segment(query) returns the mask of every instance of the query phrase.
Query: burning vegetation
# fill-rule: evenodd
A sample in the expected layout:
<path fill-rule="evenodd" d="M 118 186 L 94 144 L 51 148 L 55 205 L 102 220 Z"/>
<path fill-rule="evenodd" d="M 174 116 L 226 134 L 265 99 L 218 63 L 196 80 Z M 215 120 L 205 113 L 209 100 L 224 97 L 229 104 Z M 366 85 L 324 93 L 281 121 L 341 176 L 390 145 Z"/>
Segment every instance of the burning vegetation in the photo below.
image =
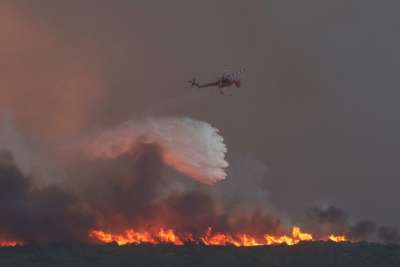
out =
<path fill-rule="evenodd" d="M 130 127 L 124 128 L 115 137 L 113 132 L 109 132 L 98 142 L 91 143 L 89 149 L 94 146 L 103 157 L 86 157 L 85 153 L 71 152 L 55 165 L 60 169 L 51 173 L 52 177 L 60 175 L 60 179 L 40 179 L 48 173 L 50 163 L 35 166 L 28 171 L 22 169 L 18 150 L 0 147 L 0 211 L 2 215 L 0 222 L 0 246 L 15 246 L 27 244 L 46 244 L 54 242 L 108 243 L 115 243 L 119 245 L 160 244 L 184 245 L 188 243 L 212 246 L 255 246 L 285 244 L 289 245 L 320 240 L 338 242 L 367 240 L 376 232 L 383 242 L 396 243 L 399 239 L 397 230 L 385 227 L 376 228 L 374 223 L 369 221 L 350 223 L 346 213 L 336 207 L 312 208 L 307 212 L 306 219 L 300 222 L 301 228 L 282 221 L 279 214 L 270 207 L 259 182 L 263 179 L 265 169 L 245 160 L 240 161 L 230 174 L 229 178 L 212 186 L 197 183 L 206 177 L 211 177 L 204 183 L 224 178 L 221 167 L 225 166 L 224 157 L 225 146 L 221 145 L 221 138 L 214 129 L 207 130 L 209 126 L 186 120 L 175 120 L 183 130 L 182 138 L 189 138 L 195 129 L 204 129 L 205 135 L 197 135 L 194 149 L 186 146 L 191 146 L 190 138 L 176 144 L 167 136 L 176 132 L 163 130 L 163 137 L 142 137 L 147 130 L 130 140 Z M 196 166 L 195 181 L 186 178 L 188 173 L 172 164 L 170 158 L 166 161 L 166 154 L 172 157 L 179 156 L 179 162 L 184 161 L 187 166 Z M 217 153 L 221 164 L 213 165 L 198 155 Z M 221 150 L 202 151 L 208 146 L 212 147 L 216 143 L 220 144 Z M 109 138 L 121 138 L 116 143 L 108 142 Z M 102 143 L 107 143 L 106 150 L 99 148 Z M 160 133 L 158 125 L 151 133 Z M 186 160 L 184 156 L 191 153 L 190 160 Z M 161 123 L 162 127 L 167 127 L 170 123 Z M 145 127 L 153 127 L 151 123 Z M 159 120 L 152 123 L 159 124 Z"/>
<path fill-rule="evenodd" d="M 255 236 L 247 234 L 230 234 L 213 231 L 212 227 L 208 227 L 207 231 L 202 235 L 198 237 L 195 237 L 191 234 L 180 234 L 171 229 L 165 230 L 161 228 L 159 231 L 152 232 L 146 231 L 136 231 L 132 229 L 127 230 L 122 234 L 115 234 L 109 233 L 99 230 L 90 230 L 90 236 L 102 243 L 111 243 L 115 242 L 119 245 L 124 245 L 133 244 L 137 245 L 142 244 L 166 244 L 183 245 L 187 243 L 192 243 L 210 246 L 237 246 L 235 247 L 250 246 L 278 245 L 282 244 L 293 245 L 303 241 L 315 241 L 312 234 L 302 232 L 300 228 L 296 226 L 293 226 L 291 235 L 276 235 L 266 234 L 259 236 Z M 348 240 L 345 236 L 338 236 L 331 234 L 324 240 L 329 240 L 335 242 L 343 242 Z"/>

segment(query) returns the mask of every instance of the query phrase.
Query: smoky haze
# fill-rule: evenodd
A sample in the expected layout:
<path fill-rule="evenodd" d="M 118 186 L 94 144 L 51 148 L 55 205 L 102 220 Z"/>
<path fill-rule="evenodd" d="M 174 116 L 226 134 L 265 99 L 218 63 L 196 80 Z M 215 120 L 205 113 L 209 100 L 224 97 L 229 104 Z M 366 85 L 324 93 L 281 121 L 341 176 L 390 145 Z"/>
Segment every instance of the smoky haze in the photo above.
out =
<path fill-rule="evenodd" d="M 217 231 L 232 233 L 243 231 L 250 234 L 279 233 L 284 231 L 287 226 L 283 225 L 277 215 L 268 210 L 267 205 L 255 205 L 246 208 L 236 204 L 234 210 L 228 207 L 233 204 L 228 191 L 210 186 L 204 186 L 179 175 L 164 162 L 163 147 L 155 142 L 143 142 L 137 141 L 129 150 L 110 159 L 95 159 L 76 156 L 72 159 L 63 158 L 65 181 L 44 183 L 34 177 L 40 173 L 31 171 L 29 175 L 21 171 L 11 149 L 2 149 L 0 155 L 0 209 L 5 216 L 0 223 L 0 239 L 15 240 L 28 244 L 45 244 L 51 242 L 70 242 L 74 241 L 95 242 L 89 238 L 89 230 L 100 229 L 116 232 L 131 228 L 142 230 L 165 228 L 173 229 L 179 233 L 190 234 L 195 238 L 205 234 L 209 225 Z M 35 168 L 45 167 L 36 164 Z"/>
<path fill-rule="evenodd" d="M 140 142 L 147 139 L 138 139 L 129 149 L 110 158 L 99 158 L 87 157 L 79 151 L 72 150 L 63 160 L 64 180 L 44 182 L 36 176 L 44 175 L 34 169 L 46 168 L 48 162 L 35 163 L 30 171 L 23 173 L 15 157 L 20 152 L 12 148 L 0 150 L 0 209 L 4 217 L 0 223 L 0 240 L 14 240 L 27 244 L 45 244 L 55 242 L 96 242 L 89 237 L 91 230 L 100 229 L 112 232 L 122 232 L 129 228 L 145 231 L 163 228 L 172 229 L 182 235 L 191 235 L 196 241 L 207 232 L 209 225 L 214 231 L 231 234 L 244 233 L 262 237 L 265 233 L 282 235 L 294 224 L 281 212 L 274 210 L 268 200 L 268 193 L 262 190 L 262 180 L 266 175 L 266 167 L 254 160 L 244 159 L 234 163 L 230 176 L 232 180 L 222 181 L 215 186 L 206 185 L 187 179 L 169 167 L 164 158 L 164 150 L 162 142 Z M 317 239 L 324 239 L 331 233 L 345 234 L 353 241 L 377 240 L 387 243 L 395 243 L 399 242 L 397 229 L 382 225 L 375 236 L 376 223 L 369 221 L 349 222 L 346 212 L 332 205 L 326 208 L 314 207 L 308 211 L 306 220 L 300 223 L 310 230 Z M 247 185 L 242 183 L 242 169 L 250 178 Z"/>
<path fill-rule="evenodd" d="M 398 172 L 399 127 L 397 121 L 399 95 L 398 90 L 399 36 L 393 32 L 400 23 L 397 12 L 400 3 L 390 0 L 383 3 L 371 0 L 329 1 L 308 0 L 299 2 L 283 0 L 257 1 L 88 1 L 80 2 L 44 0 L 39 3 L 21 0 L 0 3 L 2 77 L 0 84 L 0 113 L 11 114 L 17 129 L 23 133 L 32 149 L 5 148 L 12 151 L 20 173 L 13 171 L 12 177 L 26 177 L 30 164 L 23 165 L 39 148 L 51 154 L 61 146 L 71 143 L 87 132 L 110 127 L 126 121 L 147 116 L 187 116 L 207 122 L 221 130 L 228 148 L 228 162 L 241 161 L 244 154 L 268 167 L 268 172 L 257 186 L 268 191 L 268 205 L 285 212 L 296 222 L 310 206 L 331 205 L 344 208 L 356 221 L 368 219 L 395 227 L 400 225 L 398 194 Z M 238 69 L 243 66 L 247 69 L 240 89 L 234 91 L 232 97 L 223 97 L 212 90 L 194 91 L 187 87 L 187 80 L 195 76 L 200 81 L 213 79 L 226 69 Z M 43 168 L 48 180 L 64 181 L 67 174 Z M 391 228 L 379 228 L 377 233 L 386 237 L 396 231 Z M 245 194 L 246 199 L 259 203 L 263 197 L 253 199 Z M 27 189 L 18 189 L 22 197 Z"/>

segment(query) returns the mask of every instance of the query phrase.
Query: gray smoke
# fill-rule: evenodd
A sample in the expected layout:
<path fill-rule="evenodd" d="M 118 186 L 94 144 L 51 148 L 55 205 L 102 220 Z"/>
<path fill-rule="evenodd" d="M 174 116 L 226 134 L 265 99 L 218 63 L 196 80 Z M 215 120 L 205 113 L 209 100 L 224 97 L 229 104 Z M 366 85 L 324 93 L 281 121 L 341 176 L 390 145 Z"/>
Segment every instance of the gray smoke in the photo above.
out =
<path fill-rule="evenodd" d="M 378 228 L 378 236 L 384 243 L 389 244 L 399 244 L 400 242 L 400 235 L 397 229 L 393 227 L 383 226 L 382 226 Z"/>
<path fill-rule="evenodd" d="M 21 241 L 28 243 L 46 243 L 56 241 L 70 241 L 85 240 L 87 231 L 90 227 L 94 226 L 95 221 L 91 214 L 83 208 L 82 204 L 77 197 L 57 186 L 49 186 L 41 188 L 37 188 L 33 182 L 33 177 L 23 174 L 16 164 L 12 154 L 8 151 L 4 150 L 0 150 L 0 211 L 2 215 L 0 222 L 0 238 L 11 239 Z"/>
<path fill-rule="evenodd" d="M 377 227 L 376 223 L 372 221 L 366 220 L 351 222 L 347 213 L 343 210 L 334 206 L 328 206 L 324 208 L 318 207 L 314 207 L 308 210 L 307 215 L 307 221 L 308 227 L 320 235 L 325 235 L 329 233 L 340 234 L 340 235 L 344 234 L 352 241 L 357 241 L 378 240 L 384 243 L 389 244 L 400 243 L 400 236 L 397 229 L 392 227 L 382 226 Z"/>
<path fill-rule="evenodd" d="M 0 221 L 0 239 L 14 239 L 28 243 L 45 243 L 57 241 L 89 241 L 88 236 L 89 229 L 99 229 L 118 232 L 127 228 L 142 229 L 155 229 L 165 227 L 174 229 L 179 233 L 190 233 L 197 237 L 205 233 L 208 226 L 212 226 L 214 230 L 229 233 L 245 233 L 261 235 L 267 233 L 283 233 L 291 224 L 282 223 L 282 217 L 272 210 L 268 202 L 268 196 L 264 183 L 267 170 L 265 165 L 249 158 L 234 161 L 229 172 L 229 178 L 212 187 L 203 185 L 181 177 L 174 169 L 182 171 L 166 159 L 166 153 L 192 153 L 188 159 L 184 159 L 187 165 L 199 161 L 198 168 L 212 164 L 200 160 L 203 156 L 216 151 L 215 148 L 199 148 L 200 144 L 212 144 L 212 141 L 200 141 L 205 138 L 213 139 L 209 125 L 188 119 L 152 119 L 138 123 L 129 123 L 115 129 L 97 134 L 94 139 L 86 139 L 78 144 L 81 153 L 83 147 L 87 155 L 73 154 L 73 157 L 61 157 L 63 164 L 57 165 L 58 172 L 38 172 L 37 169 L 55 168 L 50 161 L 37 161 L 33 159 L 43 157 L 38 149 L 34 154 L 32 147 L 10 122 L 0 127 L 0 211 L 3 217 Z M 330 206 L 326 208 L 312 208 L 308 213 L 308 217 L 312 224 L 308 232 L 319 233 L 322 238 L 328 233 L 345 234 L 355 241 L 368 240 L 375 231 L 375 224 L 366 220 L 350 224 L 347 213 L 336 207 Z M 378 230 L 378 236 L 384 243 L 395 243 L 399 241 L 399 233 L 394 229 L 381 226 Z M 41 183 L 43 173 L 50 176 L 47 183 Z M 192 139 L 197 145 L 185 142 Z M 196 135 L 195 130 L 206 132 Z M 58 177 L 57 173 L 62 173 L 62 178 Z M 191 148 L 184 148 L 185 144 Z"/>
<path fill-rule="evenodd" d="M 376 229 L 376 225 L 374 222 L 370 221 L 360 221 L 349 227 L 349 237 L 351 240 L 358 241 L 368 240 L 369 236 L 373 233 L 374 233 Z"/>

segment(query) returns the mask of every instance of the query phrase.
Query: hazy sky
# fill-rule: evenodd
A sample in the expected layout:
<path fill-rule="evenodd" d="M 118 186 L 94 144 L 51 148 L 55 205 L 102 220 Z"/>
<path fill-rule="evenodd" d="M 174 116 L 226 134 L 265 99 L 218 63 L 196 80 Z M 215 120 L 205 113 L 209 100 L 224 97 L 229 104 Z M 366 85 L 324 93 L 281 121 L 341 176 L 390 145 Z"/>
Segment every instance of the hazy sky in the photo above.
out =
<path fill-rule="evenodd" d="M 245 155 L 265 164 L 269 170 L 265 183 L 274 206 L 296 216 L 314 204 L 331 204 L 341 207 L 358 219 L 368 219 L 400 226 L 399 175 L 400 128 L 398 122 L 400 44 L 398 11 L 400 7 L 398 1 L 347 0 L 331 1 L 312 0 L 294 1 L 285 0 L 223 1 L 104 1 L 97 0 L 75 1 L 41 1 L 5 0 L 0 5 L 0 55 L 1 59 L 0 111 L 13 114 L 18 127 L 41 143 L 52 144 L 67 140 L 89 130 L 112 125 L 137 117 L 152 115 L 184 115 L 209 122 L 220 130 L 228 147 L 228 160 L 238 160 Z M 227 69 L 238 69 L 243 66 L 247 69 L 240 89 L 235 89 L 232 96 L 222 96 L 212 89 L 197 91 L 188 87 L 187 80 L 195 76 L 201 81 L 211 80 Z"/>

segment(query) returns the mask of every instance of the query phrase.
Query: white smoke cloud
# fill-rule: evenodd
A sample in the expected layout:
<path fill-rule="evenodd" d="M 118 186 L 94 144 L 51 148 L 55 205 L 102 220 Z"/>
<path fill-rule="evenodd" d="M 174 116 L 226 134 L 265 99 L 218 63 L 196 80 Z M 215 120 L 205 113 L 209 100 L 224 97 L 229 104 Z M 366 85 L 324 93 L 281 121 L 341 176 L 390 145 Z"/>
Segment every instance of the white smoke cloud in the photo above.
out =
<path fill-rule="evenodd" d="M 219 135 L 219 131 L 208 123 L 191 119 L 186 117 L 180 118 L 169 117 L 167 118 L 148 118 L 142 121 L 129 121 L 114 128 L 95 134 L 92 138 L 85 140 L 82 144 L 83 149 L 89 156 L 104 159 L 117 157 L 132 150 L 135 144 L 139 143 L 152 144 L 156 144 L 161 147 L 163 161 L 168 165 L 174 168 L 178 171 L 193 178 L 201 183 L 212 184 L 221 180 L 225 179 L 226 175 L 225 169 L 228 165 L 225 156 L 227 149 L 223 141 L 223 137 Z"/>

